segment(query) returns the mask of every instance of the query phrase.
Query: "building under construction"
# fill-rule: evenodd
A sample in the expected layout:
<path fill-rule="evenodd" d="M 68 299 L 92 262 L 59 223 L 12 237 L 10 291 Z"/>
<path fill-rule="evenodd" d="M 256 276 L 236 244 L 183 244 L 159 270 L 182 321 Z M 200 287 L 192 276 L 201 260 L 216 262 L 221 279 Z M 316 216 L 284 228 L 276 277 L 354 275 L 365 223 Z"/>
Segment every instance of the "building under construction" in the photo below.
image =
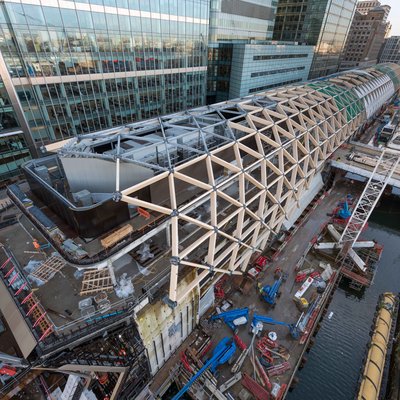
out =
<path fill-rule="evenodd" d="M 0 231 L 0 307 L 5 330 L 13 344 L 11 354 L 0 344 L 3 366 L 8 372 L 1 375 L 2 395 L 11 397 L 38 381 L 44 391 L 62 393 L 63 399 L 110 398 L 115 399 L 160 398 L 174 380 L 166 363 L 175 357 L 180 346 L 193 342 L 192 333 L 215 303 L 222 282 L 249 277 L 257 261 L 279 242 L 281 236 L 293 231 L 330 179 L 328 164 L 333 153 L 354 135 L 360 133 L 395 97 L 400 87 L 400 65 L 383 64 L 363 70 L 352 70 L 300 85 L 286 86 L 243 98 L 212 105 L 71 139 L 54 153 L 24 164 L 24 171 L 28 185 L 10 185 L 8 195 L 19 209 L 20 220 Z M 358 238 L 351 223 L 342 235 L 341 263 L 349 254 L 349 249 Z M 281 311 L 283 317 L 297 318 L 296 305 Z M 364 269 L 356 254 L 352 259 L 356 268 Z M 387 183 L 386 179 L 375 194 L 378 200 Z M 294 270 L 295 263 L 284 267 Z"/>

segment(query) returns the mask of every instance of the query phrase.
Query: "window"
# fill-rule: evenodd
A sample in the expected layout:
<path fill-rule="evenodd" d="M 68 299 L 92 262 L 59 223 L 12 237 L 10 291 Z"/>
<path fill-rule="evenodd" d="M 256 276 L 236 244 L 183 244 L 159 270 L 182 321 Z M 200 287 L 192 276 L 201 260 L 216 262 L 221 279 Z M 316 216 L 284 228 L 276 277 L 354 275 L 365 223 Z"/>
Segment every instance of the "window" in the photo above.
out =
<path fill-rule="evenodd" d="M 63 26 L 63 25 L 59 8 L 49 7 L 43 7 L 43 11 L 46 21 L 47 25 L 50 27 L 59 27 Z"/>
<path fill-rule="evenodd" d="M 253 56 L 253 60 L 255 61 L 264 60 L 281 59 L 296 58 L 304 58 L 308 57 L 308 54 L 278 54 L 276 55 L 265 55 Z"/>
<path fill-rule="evenodd" d="M 249 93 L 253 93 L 268 89 L 285 85 L 302 81 L 301 77 L 300 79 L 298 79 L 282 82 L 274 84 L 267 85 L 250 89 L 249 92 Z"/>
<path fill-rule="evenodd" d="M 297 71 L 304 70 L 305 68 L 305 66 L 301 66 L 303 67 L 296 67 L 283 69 L 266 71 L 256 72 L 251 74 L 251 77 L 257 77 L 261 76 L 272 75 L 280 73 L 284 73 Z"/>
<path fill-rule="evenodd" d="M 88 29 L 93 29 L 93 25 L 91 13 L 86 11 L 79 11 L 78 15 L 79 19 L 79 23 L 81 28 Z"/>
<path fill-rule="evenodd" d="M 65 26 L 68 27 L 78 28 L 79 26 L 77 16 L 75 10 L 63 9 L 61 9 L 61 13 L 63 21 Z"/>
<path fill-rule="evenodd" d="M 27 5 L 25 3 L 24 7 L 24 11 L 27 21 L 28 25 L 41 25 L 41 26 L 45 25 L 45 21 L 44 16 L 42 12 L 41 6 Z"/>

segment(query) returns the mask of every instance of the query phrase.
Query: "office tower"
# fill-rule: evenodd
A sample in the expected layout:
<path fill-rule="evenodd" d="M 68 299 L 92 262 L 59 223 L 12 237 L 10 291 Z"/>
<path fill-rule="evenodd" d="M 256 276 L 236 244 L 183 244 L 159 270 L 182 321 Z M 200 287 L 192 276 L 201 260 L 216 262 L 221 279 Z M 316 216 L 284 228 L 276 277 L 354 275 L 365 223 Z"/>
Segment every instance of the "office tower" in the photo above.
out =
<path fill-rule="evenodd" d="M 48 1 L 21 0 L 21 2 L 2 2 L 0 6 L 0 49 L 6 66 L 3 79 L 10 79 L 18 95 L 20 104 L 29 126 L 24 134 L 31 137 L 37 148 L 52 142 L 164 114 L 179 111 L 205 103 L 209 6 L 208 0 L 167 0 L 104 0 L 52 2 Z"/>
<path fill-rule="evenodd" d="M 340 65 L 340 69 L 343 70 L 359 67 L 364 67 L 376 64 L 378 61 L 378 56 L 386 35 L 390 28 L 390 23 L 387 21 L 389 6 L 382 6 L 379 4 L 372 8 L 368 8 L 362 3 L 371 3 L 369 2 L 361 2 L 360 8 L 363 12 L 359 12 L 359 6 L 357 4 L 356 12 L 347 39 L 342 59 Z M 375 4 L 376 2 L 371 2 Z"/>
<path fill-rule="evenodd" d="M 390 62 L 400 64 L 400 36 L 392 36 L 385 40 L 385 41 L 381 50 L 379 59 L 379 63 Z"/>
<path fill-rule="evenodd" d="M 308 78 L 312 79 L 334 73 L 338 70 L 340 59 L 354 12 L 356 0 L 302 0 L 298 1 L 292 0 L 279 0 L 278 5 L 276 19 L 273 35 L 273 40 L 288 40 L 315 46 L 314 57 Z"/>
<path fill-rule="evenodd" d="M 381 7 L 384 9 L 385 13 L 385 21 L 387 21 L 391 8 L 390 6 L 386 5 L 381 5 L 380 1 L 378 0 L 371 1 L 367 0 L 368 1 L 359 1 L 357 4 L 356 8 L 357 12 L 358 12 L 365 15 L 369 13 L 368 12 L 377 7 Z"/>
<path fill-rule="evenodd" d="M 209 62 L 207 96 L 207 104 L 250 94 L 286 84 L 307 80 L 313 50 L 312 46 L 299 47 L 292 43 L 271 43 L 276 11 L 276 1 L 270 0 L 261 2 L 256 0 L 218 0 L 211 2 L 209 34 L 209 51 L 208 58 Z"/>

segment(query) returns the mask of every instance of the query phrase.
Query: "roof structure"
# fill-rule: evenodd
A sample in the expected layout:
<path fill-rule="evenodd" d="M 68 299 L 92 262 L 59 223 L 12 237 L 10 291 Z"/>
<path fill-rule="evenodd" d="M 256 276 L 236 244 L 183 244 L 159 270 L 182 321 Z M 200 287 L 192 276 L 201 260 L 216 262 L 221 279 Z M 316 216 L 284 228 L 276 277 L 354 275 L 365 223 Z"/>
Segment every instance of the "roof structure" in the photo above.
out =
<path fill-rule="evenodd" d="M 149 211 L 169 216 L 171 241 L 171 272 L 169 298 L 173 302 L 179 302 L 211 273 L 222 273 L 238 274 L 245 270 L 253 253 L 262 251 L 270 239 L 280 230 L 283 223 L 299 205 L 300 199 L 331 154 L 351 136 L 393 96 L 400 86 L 400 65 L 384 64 L 364 70 L 349 71 L 300 85 L 287 86 L 243 98 L 129 125 L 121 128 L 83 136 L 71 141 L 62 148 L 59 156 L 100 158 L 115 161 L 116 182 L 115 199 Z M 121 163 L 132 163 L 154 171 L 153 176 L 129 187 L 120 187 L 119 174 Z M 198 269 L 197 278 L 181 293 L 178 284 L 180 266 L 189 266 Z M 196 228 L 190 239 L 179 236 L 178 225 L 192 224 Z M 152 197 L 150 201 L 142 196 L 144 188 L 150 191 L 156 186 L 164 189 L 164 196 Z M 193 190 L 195 195 L 182 200 L 179 194 Z"/>

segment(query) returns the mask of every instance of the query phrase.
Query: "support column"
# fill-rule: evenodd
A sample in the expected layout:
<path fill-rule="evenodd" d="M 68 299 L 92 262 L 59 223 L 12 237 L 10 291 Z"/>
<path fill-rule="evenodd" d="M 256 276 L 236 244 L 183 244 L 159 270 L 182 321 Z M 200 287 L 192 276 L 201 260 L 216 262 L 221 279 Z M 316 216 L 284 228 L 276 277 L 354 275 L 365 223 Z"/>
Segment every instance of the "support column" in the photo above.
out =
<path fill-rule="evenodd" d="M 14 86 L 6 64 L 3 57 L 1 50 L 0 52 L 0 75 L 4 84 L 6 90 L 9 97 L 14 110 L 17 116 L 18 121 L 24 134 L 25 139 L 31 154 L 34 157 L 39 157 L 39 153 L 36 147 L 34 138 L 29 126 L 29 124 L 26 118 L 20 101 Z"/>

